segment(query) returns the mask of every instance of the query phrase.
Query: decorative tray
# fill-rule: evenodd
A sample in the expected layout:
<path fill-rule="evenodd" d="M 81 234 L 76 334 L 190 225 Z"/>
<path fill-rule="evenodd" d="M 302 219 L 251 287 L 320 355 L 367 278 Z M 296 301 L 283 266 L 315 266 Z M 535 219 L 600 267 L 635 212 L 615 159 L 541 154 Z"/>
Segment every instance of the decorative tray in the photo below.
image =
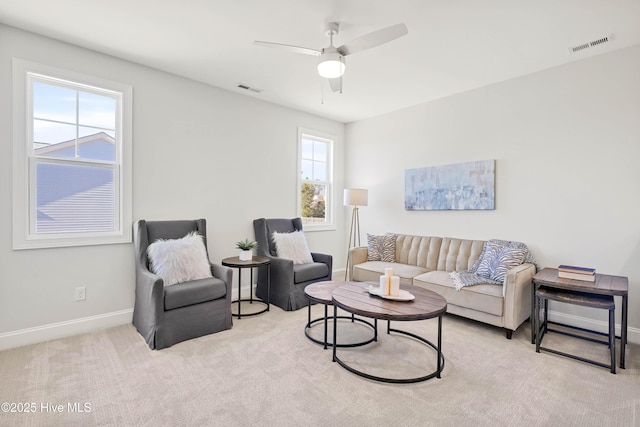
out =
<path fill-rule="evenodd" d="M 392 300 L 397 301 L 410 301 L 415 299 L 415 296 L 407 291 L 400 289 L 399 291 L 399 295 L 397 296 L 386 295 L 382 295 L 379 288 L 369 287 L 369 293 L 380 297 L 384 299 Z"/>

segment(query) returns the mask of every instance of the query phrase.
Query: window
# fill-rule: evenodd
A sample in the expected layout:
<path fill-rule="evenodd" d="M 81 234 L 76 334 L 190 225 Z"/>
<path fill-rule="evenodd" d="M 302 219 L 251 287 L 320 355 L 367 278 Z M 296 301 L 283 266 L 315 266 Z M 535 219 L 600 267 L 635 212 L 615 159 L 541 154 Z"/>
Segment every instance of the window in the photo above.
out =
<path fill-rule="evenodd" d="M 333 159 L 333 137 L 315 132 L 311 132 L 299 129 L 299 170 L 298 193 L 298 213 L 306 229 L 310 230 L 331 229 L 335 228 L 333 221 L 332 167 Z"/>
<path fill-rule="evenodd" d="M 14 249 L 117 243 L 131 242 L 130 224 L 131 220 L 131 87 L 16 59 L 14 63 Z"/>

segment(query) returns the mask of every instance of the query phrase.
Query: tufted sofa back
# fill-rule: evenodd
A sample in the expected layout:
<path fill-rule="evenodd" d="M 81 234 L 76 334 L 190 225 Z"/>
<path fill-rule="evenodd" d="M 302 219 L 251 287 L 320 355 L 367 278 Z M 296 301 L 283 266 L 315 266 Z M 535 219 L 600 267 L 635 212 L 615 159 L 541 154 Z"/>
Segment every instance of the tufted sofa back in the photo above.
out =
<path fill-rule="evenodd" d="M 479 257 L 482 252 L 485 241 L 477 240 L 468 240 L 444 237 L 418 236 L 398 234 L 396 240 L 396 262 L 404 264 L 419 266 L 432 270 L 450 271 L 470 269 Z"/>

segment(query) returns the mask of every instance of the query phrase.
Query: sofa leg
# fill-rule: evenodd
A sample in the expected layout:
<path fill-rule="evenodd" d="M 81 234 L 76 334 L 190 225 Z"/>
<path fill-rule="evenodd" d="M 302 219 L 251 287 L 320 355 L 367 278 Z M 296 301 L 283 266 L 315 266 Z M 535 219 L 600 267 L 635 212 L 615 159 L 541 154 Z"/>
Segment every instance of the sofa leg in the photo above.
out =
<path fill-rule="evenodd" d="M 512 337 L 513 330 L 507 329 L 505 328 L 506 339 L 509 339 L 509 341 Z"/>

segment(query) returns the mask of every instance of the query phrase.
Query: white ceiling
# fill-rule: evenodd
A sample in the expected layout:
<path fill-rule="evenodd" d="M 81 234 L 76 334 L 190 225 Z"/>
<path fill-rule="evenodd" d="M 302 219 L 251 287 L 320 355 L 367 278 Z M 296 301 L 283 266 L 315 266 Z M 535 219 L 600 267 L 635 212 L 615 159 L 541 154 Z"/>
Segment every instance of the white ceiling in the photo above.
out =
<path fill-rule="evenodd" d="M 362 119 L 640 43 L 640 0 L 484 0 L 114 0 L 0 0 L 0 22 L 246 95 L 344 122 Z M 384 45 L 347 57 L 343 94 L 333 93 L 315 71 L 318 58 L 254 46 L 254 39 L 321 49 L 329 44 L 323 28 L 328 21 L 340 21 L 340 33 L 333 43 L 338 46 L 369 32 L 401 22 L 408 26 L 408 35 Z M 570 54 L 568 48 L 613 34 L 615 41 Z M 236 88 L 239 83 L 264 90 L 259 94 Z"/>

